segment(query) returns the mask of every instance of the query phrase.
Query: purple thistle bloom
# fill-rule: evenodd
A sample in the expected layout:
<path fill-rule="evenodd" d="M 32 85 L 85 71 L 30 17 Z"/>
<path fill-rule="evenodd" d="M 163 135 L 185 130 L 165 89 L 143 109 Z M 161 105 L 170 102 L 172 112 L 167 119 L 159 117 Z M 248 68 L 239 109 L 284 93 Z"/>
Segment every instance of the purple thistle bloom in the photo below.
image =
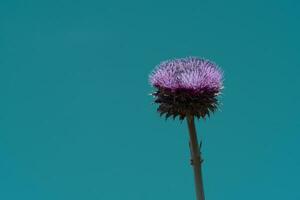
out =
<path fill-rule="evenodd" d="M 216 64 L 208 60 L 194 57 L 189 57 L 185 58 L 177 59 L 165 61 L 159 64 L 150 75 L 149 80 L 150 84 L 158 90 L 153 94 L 156 98 L 154 102 L 160 104 L 158 111 L 161 115 L 166 114 L 166 117 L 172 116 L 174 117 L 179 116 L 181 120 L 188 115 L 205 118 L 210 112 L 214 112 L 217 108 L 218 103 L 217 96 L 223 88 L 223 73 Z"/>
<path fill-rule="evenodd" d="M 158 65 L 155 69 L 150 76 L 150 83 L 154 86 L 158 88 L 167 88 L 172 90 L 183 89 L 188 89 L 199 92 L 207 89 L 211 90 L 220 91 L 222 88 L 222 73 L 215 63 L 211 62 L 211 61 L 194 57 L 187 57 L 189 58 L 184 58 L 165 61 Z"/>

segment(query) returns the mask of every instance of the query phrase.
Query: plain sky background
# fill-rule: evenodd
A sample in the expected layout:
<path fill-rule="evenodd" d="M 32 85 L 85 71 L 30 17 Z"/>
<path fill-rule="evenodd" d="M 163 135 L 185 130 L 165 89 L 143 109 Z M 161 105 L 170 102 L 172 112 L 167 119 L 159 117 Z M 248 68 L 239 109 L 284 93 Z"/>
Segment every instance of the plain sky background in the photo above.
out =
<path fill-rule="evenodd" d="M 160 118 L 149 94 L 152 90 L 148 83 L 148 75 L 159 62 L 167 59 L 189 56 L 199 56 L 214 60 L 225 72 L 225 89 L 222 99 L 222 109 L 205 122 L 201 121 L 197 124 L 198 132 L 203 140 L 204 172 L 205 192 L 208 200 L 283 200 L 300 200 L 300 125 L 299 121 L 300 25 L 300 4 L 298 0 L 265 1 L 257 0 L 248 1 L 232 0 L 223 1 L 209 0 L 178 1 L 174 0 L 131 1 L 93 0 L 45 0 L 1 0 L 0 5 L 0 200 L 121 200 L 183 200 L 192 200 L 195 196 L 192 169 L 189 163 L 187 124 Z"/>

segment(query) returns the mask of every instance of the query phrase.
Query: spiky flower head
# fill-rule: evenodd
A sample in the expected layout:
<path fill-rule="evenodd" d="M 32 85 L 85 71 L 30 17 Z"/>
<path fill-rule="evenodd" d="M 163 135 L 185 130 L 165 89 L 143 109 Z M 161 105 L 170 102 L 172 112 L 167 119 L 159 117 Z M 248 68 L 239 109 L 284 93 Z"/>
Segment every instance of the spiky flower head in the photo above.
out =
<path fill-rule="evenodd" d="M 214 63 L 205 59 L 194 57 L 187 57 L 178 59 L 168 60 L 160 63 L 149 76 L 149 83 L 157 90 L 152 94 L 155 98 L 154 103 L 160 104 L 157 110 L 161 116 L 165 114 L 166 118 L 173 116 L 174 120 L 178 116 L 182 121 L 188 114 L 199 118 L 204 118 L 217 109 L 219 103 L 217 97 L 223 88 L 223 74 L 219 67 Z"/>

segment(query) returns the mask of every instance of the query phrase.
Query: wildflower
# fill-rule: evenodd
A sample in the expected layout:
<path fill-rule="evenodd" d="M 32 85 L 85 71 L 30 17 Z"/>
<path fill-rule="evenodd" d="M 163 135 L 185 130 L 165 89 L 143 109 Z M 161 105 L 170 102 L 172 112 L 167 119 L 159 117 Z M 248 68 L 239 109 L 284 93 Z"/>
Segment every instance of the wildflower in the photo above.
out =
<path fill-rule="evenodd" d="M 157 110 L 161 115 L 165 115 L 166 119 L 171 116 L 175 119 L 178 115 L 180 120 L 182 120 L 188 115 L 194 116 L 198 118 L 204 118 L 217 110 L 219 103 L 217 97 L 223 88 L 223 73 L 215 63 L 205 59 L 193 57 L 186 57 L 188 58 L 183 58 L 165 61 L 159 64 L 150 75 L 149 80 L 150 84 L 157 90 L 152 94 L 155 98 L 154 102 L 160 105 Z"/>

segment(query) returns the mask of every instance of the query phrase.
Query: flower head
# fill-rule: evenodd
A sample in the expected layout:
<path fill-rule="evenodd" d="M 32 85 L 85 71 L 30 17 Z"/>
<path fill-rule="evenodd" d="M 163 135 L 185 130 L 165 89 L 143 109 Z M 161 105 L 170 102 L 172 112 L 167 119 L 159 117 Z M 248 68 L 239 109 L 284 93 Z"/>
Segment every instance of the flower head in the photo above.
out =
<path fill-rule="evenodd" d="M 188 57 L 186 58 L 177 59 L 165 61 L 159 64 L 150 75 L 149 80 L 150 84 L 158 90 L 152 94 L 155 98 L 155 103 L 159 103 L 158 111 L 161 115 L 166 114 L 167 118 L 171 116 L 175 117 L 179 116 L 180 119 L 184 119 L 186 115 L 191 115 L 204 118 L 211 112 L 213 112 L 217 109 L 218 103 L 217 97 L 220 93 L 223 87 L 223 74 L 216 64 L 208 60 L 194 57 Z"/>

